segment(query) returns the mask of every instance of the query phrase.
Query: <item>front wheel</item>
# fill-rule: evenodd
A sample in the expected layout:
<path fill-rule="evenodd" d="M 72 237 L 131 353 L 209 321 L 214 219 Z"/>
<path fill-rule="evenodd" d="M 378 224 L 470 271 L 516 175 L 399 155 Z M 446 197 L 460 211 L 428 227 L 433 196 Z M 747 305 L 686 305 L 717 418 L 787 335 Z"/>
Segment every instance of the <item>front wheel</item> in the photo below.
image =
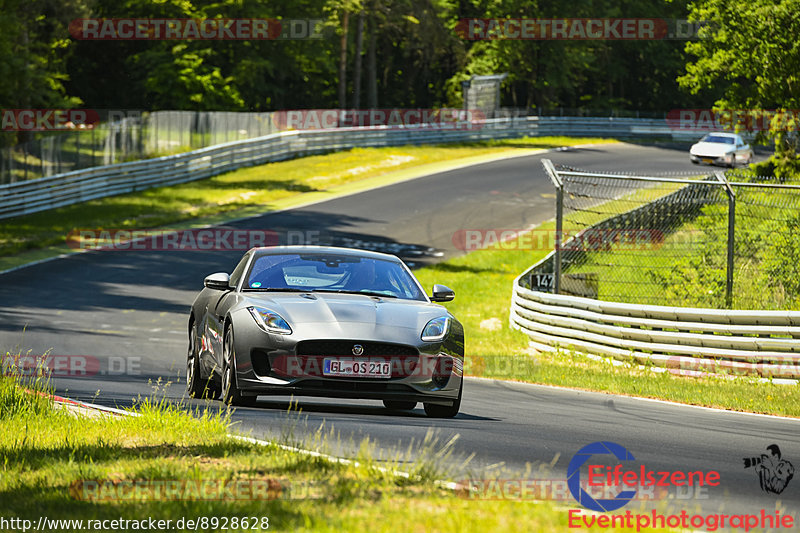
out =
<path fill-rule="evenodd" d="M 236 379 L 235 362 L 235 351 L 233 339 L 233 328 L 230 326 L 226 329 L 223 346 L 223 361 L 222 384 L 222 402 L 228 405 L 239 406 L 251 406 L 255 404 L 256 397 L 243 396 L 237 385 Z"/>
<path fill-rule="evenodd" d="M 423 404 L 425 412 L 429 417 L 436 418 L 452 418 L 456 416 L 460 410 L 463 388 L 463 376 L 462 376 L 457 399 L 454 402 L 451 406 L 445 406 L 436 404 L 428 403 Z"/>
<path fill-rule="evenodd" d="M 201 374 L 200 368 L 199 349 L 196 330 L 193 323 L 190 327 L 188 352 L 187 356 L 186 379 L 187 392 L 190 397 L 195 398 L 202 398 L 215 399 L 220 396 L 219 386 L 211 380 L 203 380 Z"/>

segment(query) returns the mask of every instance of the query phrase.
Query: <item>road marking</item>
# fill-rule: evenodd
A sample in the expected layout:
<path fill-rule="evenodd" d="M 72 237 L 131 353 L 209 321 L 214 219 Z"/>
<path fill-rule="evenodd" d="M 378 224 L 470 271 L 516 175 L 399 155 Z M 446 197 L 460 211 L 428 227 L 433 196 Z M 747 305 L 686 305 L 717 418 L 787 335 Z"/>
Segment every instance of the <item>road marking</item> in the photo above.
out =
<path fill-rule="evenodd" d="M 524 387 L 555 389 L 572 393 L 581 392 L 595 394 L 601 394 L 607 396 L 614 396 L 627 399 L 652 402 L 686 408 L 700 409 L 713 412 L 724 413 L 735 415 L 743 415 L 786 420 L 794 422 L 800 422 L 800 418 L 791 417 L 779 415 L 773 415 L 758 413 L 754 413 L 743 411 L 737 411 L 687 404 L 665 400 L 632 396 L 622 394 L 571 388 L 554 385 L 539 384 L 520 381 L 501 380 L 497 379 L 468 375 L 466 380 L 480 380 L 511 385 L 518 385 Z"/>

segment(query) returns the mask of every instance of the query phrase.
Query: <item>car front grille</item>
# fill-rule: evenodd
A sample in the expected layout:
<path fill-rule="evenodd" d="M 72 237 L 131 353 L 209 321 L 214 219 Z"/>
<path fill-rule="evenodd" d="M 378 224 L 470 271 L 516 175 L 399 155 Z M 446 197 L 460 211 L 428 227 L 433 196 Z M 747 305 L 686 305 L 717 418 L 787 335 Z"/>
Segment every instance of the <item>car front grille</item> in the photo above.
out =
<path fill-rule="evenodd" d="M 296 355 L 324 356 L 354 356 L 353 347 L 359 344 L 363 349 L 363 353 L 358 356 L 362 357 L 379 356 L 414 356 L 419 355 L 419 351 L 413 346 L 399 344 L 368 341 L 350 340 L 310 340 L 299 342 L 296 347 Z"/>

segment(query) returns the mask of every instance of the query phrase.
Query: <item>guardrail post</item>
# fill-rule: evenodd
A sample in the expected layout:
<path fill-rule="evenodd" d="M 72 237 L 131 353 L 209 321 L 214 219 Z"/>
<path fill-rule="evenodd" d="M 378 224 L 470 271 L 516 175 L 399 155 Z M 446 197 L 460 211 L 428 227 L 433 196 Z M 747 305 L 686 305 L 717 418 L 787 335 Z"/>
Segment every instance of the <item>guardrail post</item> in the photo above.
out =
<path fill-rule="evenodd" d="M 542 165 L 556 188 L 556 218 L 555 241 L 554 259 L 553 290 L 553 294 L 559 294 L 560 290 L 561 268 L 561 258 L 563 223 L 563 183 L 550 159 L 542 159 Z"/>
<path fill-rule="evenodd" d="M 724 172 L 718 171 L 714 173 L 718 181 L 724 185 L 728 196 L 728 222 L 727 245 L 726 291 L 726 308 L 732 308 L 732 298 L 734 275 L 734 258 L 735 236 L 735 214 L 736 198 L 735 193 L 724 175 Z"/>

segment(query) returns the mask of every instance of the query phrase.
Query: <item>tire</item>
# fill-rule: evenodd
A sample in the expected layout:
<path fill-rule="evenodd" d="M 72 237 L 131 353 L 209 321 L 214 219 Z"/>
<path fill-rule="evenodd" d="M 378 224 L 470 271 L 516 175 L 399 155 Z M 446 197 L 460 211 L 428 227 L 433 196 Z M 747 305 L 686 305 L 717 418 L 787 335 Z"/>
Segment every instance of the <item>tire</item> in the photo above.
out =
<path fill-rule="evenodd" d="M 458 414 L 462 397 L 463 387 L 463 375 L 459 390 L 458 397 L 451 406 L 446 406 L 428 403 L 424 403 L 424 410 L 428 417 L 435 418 L 453 418 Z"/>
<path fill-rule="evenodd" d="M 392 400 L 383 400 L 383 404 L 387 409 L 397 411 L 406 411 L 413 410 L 416 406 L 417 402 L 412 401 Z"/>
<path fill-rule="evenodd" d="M 256 397 L 243 396 L 240 391 L 236 382 L 235 361 L 235 351 L 233 339 L 233 330 L 232 326 L 228 326 L 225 331 L 223 346 L 222 396 L 222 400 L 226 405 L 239 406 L 250 406 L 255 405 Z"/>
<path fill-rule="evenodd" d="M 220 390 L 218 385 L 210 378 L 204 381 L 201 376 L 199 354 L 196 329 L 191 323 L 189 335 L 189 343 L 187 357 L 186 382 L 187 392 L 191 398 L 200 398 L 215 399 L 219 396 Z"/>

